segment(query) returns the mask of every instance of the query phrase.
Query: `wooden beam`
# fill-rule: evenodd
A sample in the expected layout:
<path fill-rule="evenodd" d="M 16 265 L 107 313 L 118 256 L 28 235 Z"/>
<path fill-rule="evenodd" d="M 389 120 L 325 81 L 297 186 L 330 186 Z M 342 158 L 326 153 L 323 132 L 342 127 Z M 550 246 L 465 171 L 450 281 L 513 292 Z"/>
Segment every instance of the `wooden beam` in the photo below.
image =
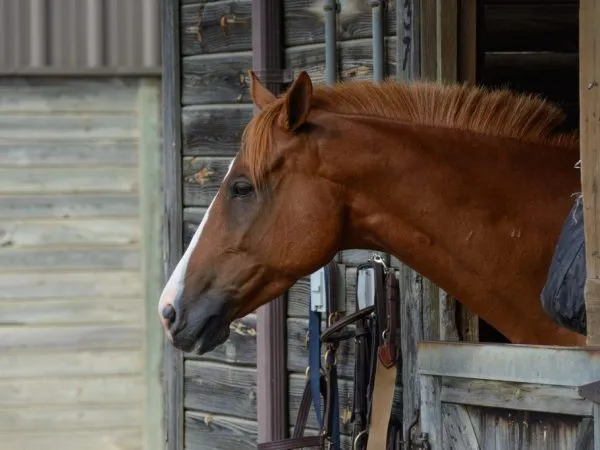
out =
<path fill-rule="evenodd" d="M 179 24 L 180 0 L 162 0 L 162 40 L 163 70 L 162 82 L 163 110 L 163 175 L 164 197 L 163 232 L 164 275 L 167 280 L 183 253 L 183 224 L 181 167 L 182 162 L 181 145 L 181 117 L 180 92 L 181 88 L 180 47 L 180 28 Z M 184 450 L 183 369 L 183 355 L 165 337 L 164 342 L 164 384 L 166 402 L 165 413 L 166 450 Z"/>
<path fill-rule="evenodd" d="M 258 442 L 266 442 L 286 438 L 288 433 L 287 415 L 287 362 L 286 321 L 287 305 L 286 296 L 282 296 L 257 310 L 257 396 Z M 281 0 L 252 1 L 252 68 L 260 78 L 262 73 L 269 74 L 269 79 L 262 79 L 266 87 L 276 95 L 280 93 L 284 84 L 283 69 L 284 64 L 283 51 L 283 9 Z"/>
<path fill-rule="evenodd" d="M 587 275 L 586 286 L 587 336 L 588 345 L 600 345 L 600 196 L 597 191 L 600 180 L 600 46 L 600 32 L 597 31 L 600 26 L 600 0 L 581 0 L 580 7 L 580 107 L 580 129 L 581 175 L 584 210 Z"/>
<path fill-rule="evenodd" d="M 142 258 L 143 283 L 145 304 L 145 322 L 146 338 L 144 343 L 146 392 L 145 450 L 157 450 L 164 447 L 163 415 L 164 411 L 161 372 L 164 333 L 157 316 L 156 306 L 164 281 L 162 246 L 162 224 L 163 200 L 162 183 L 155 182 L 162 176 L 160 132 L 158 121 L 160 117 L 160 81 L 156 79 L 142 79 L 140 83 L 138 95 L 138 107 L 140 134 L 140 207 L 143 227 Z"/>

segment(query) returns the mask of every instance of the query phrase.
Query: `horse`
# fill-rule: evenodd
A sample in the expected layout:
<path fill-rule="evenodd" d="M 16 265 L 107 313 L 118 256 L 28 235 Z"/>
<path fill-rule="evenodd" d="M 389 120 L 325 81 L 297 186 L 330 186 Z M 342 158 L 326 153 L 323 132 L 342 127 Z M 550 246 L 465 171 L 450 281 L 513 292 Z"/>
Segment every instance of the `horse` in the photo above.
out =
<path fill-rule="evenodd" d="M 158 306 L 160 319 L 173 346 L 183 351 L 204 354 L 227 340 L 230 324 L 284 293 L 300 278 L 318 270 L 343 249 L 366 249 L 391 254 L 464 304 L 514 344 L 584 346 L 586 337 L 557 325 L 541 307 L 540 296 L 561 227 L 580 188 L 578 135 L 558 130 L 565 116 L 561 110 L 539 96 L 467 85 L 424 82 L 401 83 L 390 80 L 342 82 L 332 86 L 315 86 L 307 72 L 301 72 L 282 96 L 274 96 L 250 70 L 252 100 L 258 111 L 244 128 L 240 148 L 184 254 L 164 287 Z"/>

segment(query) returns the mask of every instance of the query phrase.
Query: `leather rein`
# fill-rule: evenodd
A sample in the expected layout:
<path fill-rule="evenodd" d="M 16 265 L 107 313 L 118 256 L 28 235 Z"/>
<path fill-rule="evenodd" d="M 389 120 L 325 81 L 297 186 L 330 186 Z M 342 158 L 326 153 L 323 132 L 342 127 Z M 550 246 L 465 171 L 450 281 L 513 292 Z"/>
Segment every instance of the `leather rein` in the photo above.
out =
<path fill-rule="evenodd" d="M 259 450 L 289 450 L 298 448 L 341 449 L 337 364 L 336 353 L 342 341 L 353 339 L 355 347 L 354 382 L 354 401 L 350 420 L 352 424 L 352 450 L 385 450 L 393 440 L 393 422 L 389 429 L 397 369 L 396 364 L 399 353 L 396 343 L 399 295 L 395 269 L 387 267 L 379 255 L 373 255 L 367 262 L 358 268 L 359 272 L 364 271 L 374 291 L 372 298 L 362 299 L 358 294 L 357 311 L 347 316 L 342 316 L 336 308 L 337 302 L 337 264 L 332 261 L 324 267 L 326 296 L 327 328 L 320 333 L 321 319 L 320 314 L 309 306 L 309 327 L 307 339 L 309 350 L 309 365 L 306 372 L 307 378 L 291 438 L 257 444 Z M 305 436 L 305 430 L 312 402 L 320 429 L 317 435 Z M 322 365 L 320 351 L 323 344 L 325 348 Z M 321 415 L 321 399 L 325 409 Z"/>

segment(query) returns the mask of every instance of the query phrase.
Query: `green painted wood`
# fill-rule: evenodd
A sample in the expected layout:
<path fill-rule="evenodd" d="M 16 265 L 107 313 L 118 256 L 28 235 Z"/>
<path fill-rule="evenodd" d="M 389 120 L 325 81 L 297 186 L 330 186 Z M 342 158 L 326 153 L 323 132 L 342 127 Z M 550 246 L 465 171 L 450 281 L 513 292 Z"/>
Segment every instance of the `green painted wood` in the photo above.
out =
<path fill-rule="evenodd" d="M 164 411 L 161 372 L 163 357 L 164 330 L 160 324 L 156 308 L 164 280 L 162 246 L 163 187 L 161 182 L 162 166 L 162 148 L 160 140 L 159 118 L 160 110 L 160 81 L 156 79 L 145 79 L 140 81 L 138 101 L 140 140 L 140 205 L 143 232 L 142 251 L 142 273 L 144 289 L 145 311 L 146 403 L 145 426 L 145 449 L 150 450 L 162 449 L 164 438 L 163 419 Z"/>

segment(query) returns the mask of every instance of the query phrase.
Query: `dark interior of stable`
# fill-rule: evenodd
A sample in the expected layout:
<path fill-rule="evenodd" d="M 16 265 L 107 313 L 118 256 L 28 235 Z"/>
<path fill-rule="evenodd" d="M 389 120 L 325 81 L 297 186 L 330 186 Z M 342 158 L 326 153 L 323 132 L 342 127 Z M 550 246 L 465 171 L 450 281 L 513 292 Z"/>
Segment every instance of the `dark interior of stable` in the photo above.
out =
<path fill-rule="evenodd" d="M 477 84 L 492 87 L 506 87 L 519 92 L 537 93 L 562 107 L 566 114 L 564 130 L 576 130 L 579 125 L 579 74 L 578 47 L 579 31 L 578 27 L 579 11 L 579 0 L 478 0 L 477 8 L 476 77 Z M 480 342 L 508 342 L 501 334 L 480 319 L 479 338 Z"/>

